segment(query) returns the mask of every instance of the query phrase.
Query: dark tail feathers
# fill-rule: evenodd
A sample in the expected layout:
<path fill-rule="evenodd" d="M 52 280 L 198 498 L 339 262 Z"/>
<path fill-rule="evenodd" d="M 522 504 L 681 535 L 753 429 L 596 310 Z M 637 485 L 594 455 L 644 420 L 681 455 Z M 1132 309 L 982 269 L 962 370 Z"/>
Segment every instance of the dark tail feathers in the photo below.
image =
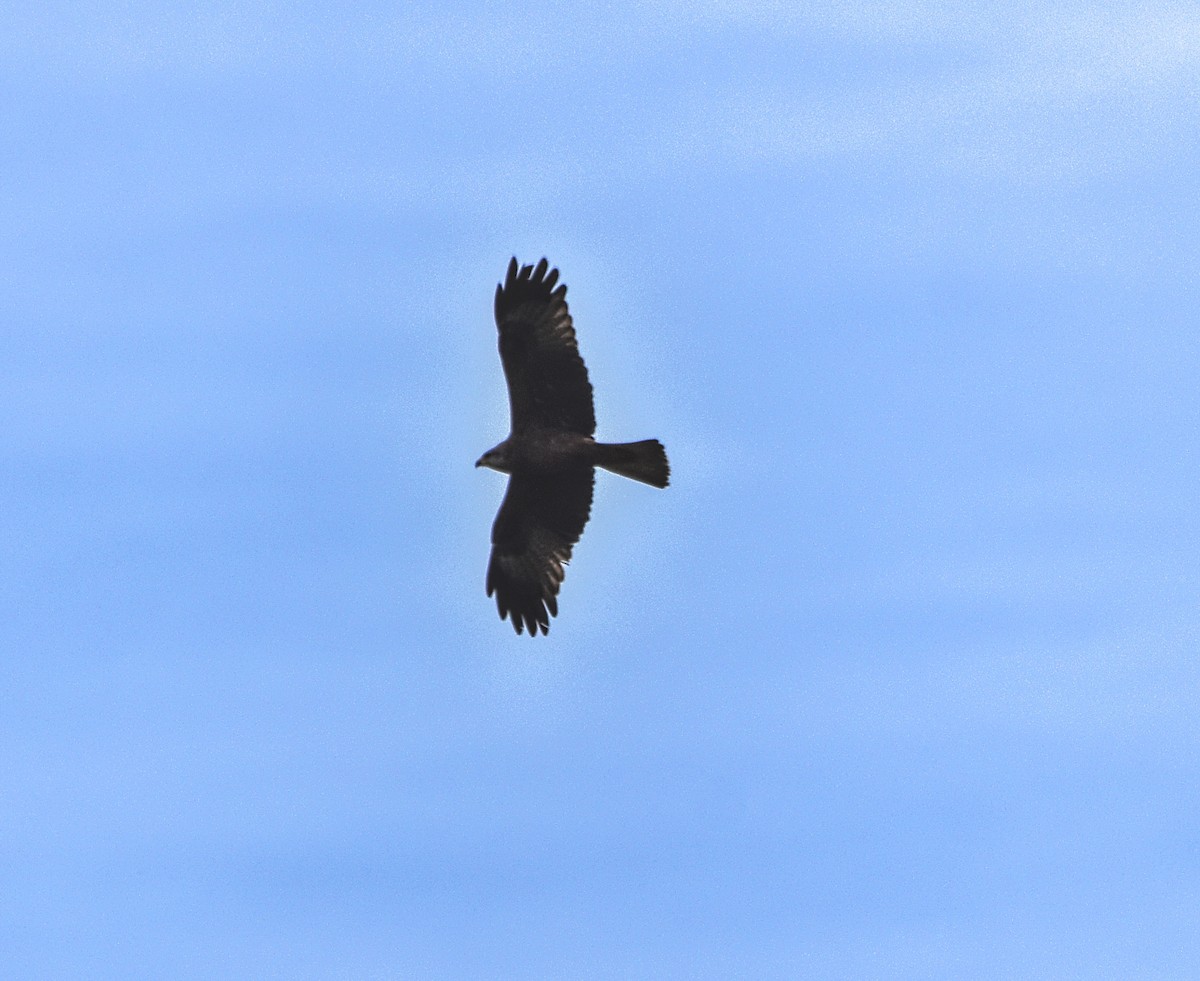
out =
<path fill-rule="evenodd" d="M 658 440 L 651 439 L 636 442 L 617 444 L 596 443 L 596 465 L 617 474 L 660 488 L 666 487 L 669 482 L 670 470 L 664 447 Z"/>

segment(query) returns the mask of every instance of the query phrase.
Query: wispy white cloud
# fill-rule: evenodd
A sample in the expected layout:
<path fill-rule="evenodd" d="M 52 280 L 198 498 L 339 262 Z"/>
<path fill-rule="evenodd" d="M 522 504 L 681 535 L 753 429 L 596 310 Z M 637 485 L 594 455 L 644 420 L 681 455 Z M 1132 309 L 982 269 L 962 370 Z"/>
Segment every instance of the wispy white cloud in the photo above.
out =
<path fill-rule="evenodd" d="M 134 171 L 125 148 L 154 130 L 161 113 L 144 108 L 146 127 L 88 147 L 86 124 L 70 140 L 81 151 L 60 166 L 79 169 L 45 197 L 68 200 L 81 188 L 109 181 L 104 198 L 157 213 L 211 210 L 214 195 L 235 207 L 248 198 L 333 200 L 384 208 L 431 202 L 505 219 L 542 211 L 559 198 L 640 180 L 716 174 L 760 164 L 797 169 L 831 164 L 854 171 L 1022 185 L 1135 173 L 1189 149 L 1200 68 L 1200 12 L 1180 4 L 963 5 L 929 2 L 802 5 L 724 1 L 705 5 L 625 3 L 569 15 L 547 9 L 395 10 L 368 6 L 342 16 L 280 5 L 132 3 L 64 12 L 38 6 L 0 15 L 0 57 L 14 77 L 59 76 L 95 100 L 116 80 L 115 101 L 131 98 L 121 80 L 157 72 L 183 106 L 195 80 L 219 81 L 215 112 L 176 121 L 203 152 L 188 159 L 186 181 L 172 171 L 174 140 L 153 143 L 154 164 Z M 767 30 L 775 57 L 791 40 L 838 39 L 863 71 L 828 80 L 713 59 L 718 50 L 752 51 Z M 663 62 L 675 65 L 674 87 L 659 92 L 653 72 Z M 293 98 L 297 85 L 306 93 L 302 111 L 274 112 Z M 206 134 L 232 120 L 246 129 L 216 140 Z M 697 45 L 709 54 L 692 72 L 688 60 Z"/>
<path fill-rule="evenodd" d="M 1149 164 L 1188 133 L 1200 71 L 1200 12 L 1180 6 L 1143 5 L 1131 10 L 1091 9 L 1018 16 L 1011 21 L 957 21 L 955 11 L 918 3 L 881 18 L 804 16 L 804 30 L 847 30 L 907 48 L 918 37 L 923 42 L 912 58 L 928 57 L 931 47 L 945 55 L 975 50 L 975 58 L 947 58 L 956 68 L 912 81 L 877 75 L 851 87 L 802 92 L 762 85 L 731 90 L 696 111 L 678 145 L 752 160 L 798 164 L 834 159 L 873 168 L 883 166 L 921 173 L 1029 181 L 1095 176 Z M 795 26 L 796 16 L 779 11 L 778 17 Z M 755 6 L 751 15 L 762 18 L 764 9 Z"/>

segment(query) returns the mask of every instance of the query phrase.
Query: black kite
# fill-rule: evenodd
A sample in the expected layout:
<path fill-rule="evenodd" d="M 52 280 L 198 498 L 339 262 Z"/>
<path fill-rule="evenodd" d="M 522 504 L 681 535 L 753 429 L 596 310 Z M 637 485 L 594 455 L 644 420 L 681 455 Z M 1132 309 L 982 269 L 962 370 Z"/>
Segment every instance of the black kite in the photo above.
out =
<path fill-rule="evenodd" d="M 622 444 L 596 443 L 592 386 L 578 349 L 574 330 L 557 269 L 548 269 L 547 259 L 521 268 L 513 257 L 495 295 L 495 317 L 499 335 L 499 350 L 509 392 L 511 423 L 510 436 L 475 463 L 510 475 L 507 492 L 493 525 L 491 555 L 486 578 L 487 596 L 495 594 L 500 617 L 510 618 L 516 632 L 548 633 L 550 617 L 557 615 L 557 597 L 566 565 L 590 515 L 596 466 L 662 489 L 669 483 L 669 466 L 663 446 L 656 439 Z"/>

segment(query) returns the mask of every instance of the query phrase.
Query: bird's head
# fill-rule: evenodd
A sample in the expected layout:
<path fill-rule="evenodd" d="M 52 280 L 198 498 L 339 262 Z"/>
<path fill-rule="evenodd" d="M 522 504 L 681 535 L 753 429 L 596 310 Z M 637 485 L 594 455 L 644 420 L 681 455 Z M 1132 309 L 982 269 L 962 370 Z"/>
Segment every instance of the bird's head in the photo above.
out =
<path fill-rule="evenodd" d="M 486 452 L 475 462 L 475 467 L 486 467 L 502 473 L 510 473 L 511 469 L 508 454 L 508 441 L 506 440 Z"/>

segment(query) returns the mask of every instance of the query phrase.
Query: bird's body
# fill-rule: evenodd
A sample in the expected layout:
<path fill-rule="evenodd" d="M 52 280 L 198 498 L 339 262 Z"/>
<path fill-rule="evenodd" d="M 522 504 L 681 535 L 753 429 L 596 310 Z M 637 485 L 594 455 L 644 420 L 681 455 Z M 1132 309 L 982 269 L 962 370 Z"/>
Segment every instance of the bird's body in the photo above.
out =
<path fill-rule="evenodd" d="M 592 437 L 570 432 L 535 427 L 519 434 L 515 434 L 485 453 L 483 465 L 504 473 L 525 472 L 551 473 L 564 467 L 578 464 L 593 465 L 591 458 L 595 443 Z"/>
<path fill-rule="evenodd" d="M 659 487 L 668 486 L 669 467 L 663 446 L 656 440 L 609 445 L 594 441 L 595 421 L 591 384 L 577 346 L 573 325 L 565 300 L 566 286 L 557 284 L 558 269 L 549 270 L 545 258 L 535 266 L 519 267 L 515 258 L 510 261 L 505 281 L 496 291 L 495 308 L 500 353 L 510 396 L 511 430 L 508 438 L 487 452 L 475 463 L 510 475 L 508 490 L 494 523 L 486 586 L 488 596 L 495 594 L 501 618 L 511 617 L 516 632 L 548 633 L 550 617 L 557 614 L 557 596 L 564 574 L 564 567 L 589 518 L 596 466 Z"/>

